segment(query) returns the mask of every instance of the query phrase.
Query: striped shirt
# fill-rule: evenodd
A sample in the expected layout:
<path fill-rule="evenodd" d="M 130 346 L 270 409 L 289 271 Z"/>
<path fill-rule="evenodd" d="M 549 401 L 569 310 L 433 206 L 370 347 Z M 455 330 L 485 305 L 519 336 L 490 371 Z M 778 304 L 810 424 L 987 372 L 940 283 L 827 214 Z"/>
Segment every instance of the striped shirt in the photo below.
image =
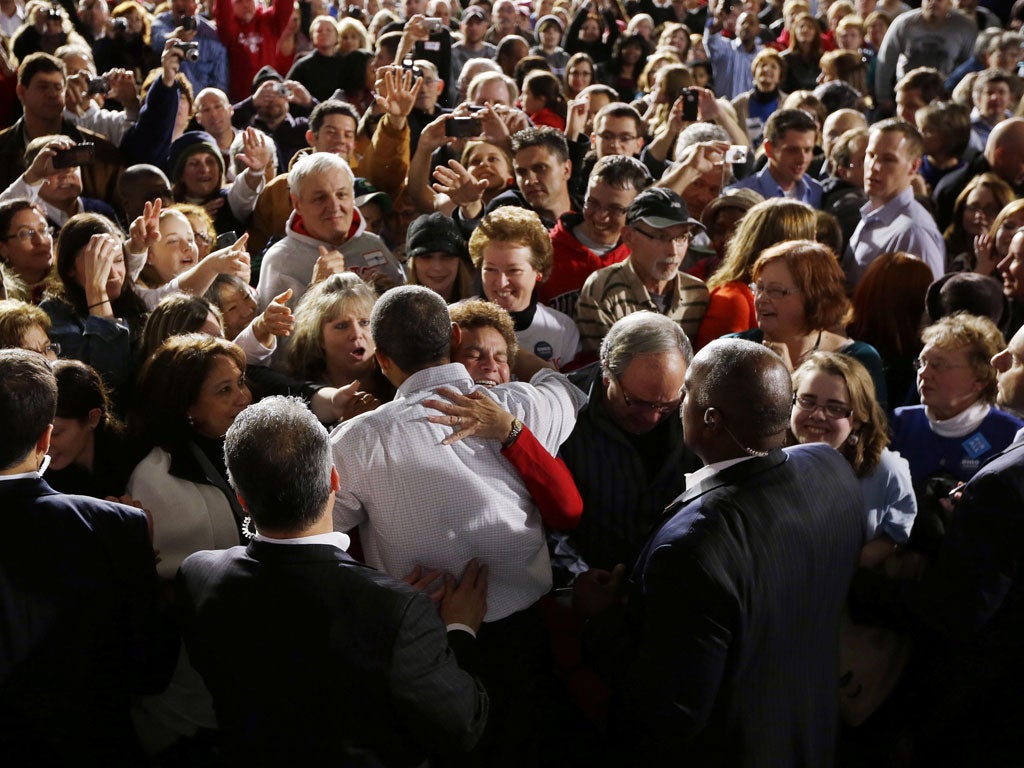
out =
<path fill-rule="evenodd" d="M 645 310 L 661 313 L 678 323 L 691 341 L 695 342 L 700 325 L 709 305 L 709 293 L 704 281 L 680 271 L 670 284 L 666 309 L 662 312 L 632 267 L 631 257 L 624 261 L 601 269 L 590 275 L 582 288 L 577 306 L 576 322 L 580 330 L 582 349 L 586 351 L 598 351 L 602 339 L 616 321 L 633 313 Z"/>

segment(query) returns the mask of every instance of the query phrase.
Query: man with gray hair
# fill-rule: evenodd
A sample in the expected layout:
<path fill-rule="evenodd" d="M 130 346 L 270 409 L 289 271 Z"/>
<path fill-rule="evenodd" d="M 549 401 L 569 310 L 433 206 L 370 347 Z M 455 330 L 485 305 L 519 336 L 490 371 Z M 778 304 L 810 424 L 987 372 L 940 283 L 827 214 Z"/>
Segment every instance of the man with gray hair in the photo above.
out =
<path fill-rule="evenodd" d="M 733 180 L 732 168 L 725 165 L 725 153 L 730 144 L 729 134 L 721 127 L 711 123 L 696 123 L 689 126 L 680 134 L 676 148 L 676 162 L 664 172 L 656 186 L 664 186 L 674 191 L 683 198 L 693 216 L 699 219 L 707 204 L 720 195 L 723 186 Z M 653 172 L 657 170 L 648 161 L 648 166 Z"/>
<path fill-rule="evenodd" d="M 790 373 L 774 352 L 751 342 L 729 338 L 713 342 L 695 356 L 686 374 L 682 418 L 685 441 L 706 466 L 686 478 L 686 492 L 667 510 L 639 556 L 627 586 L 628 600 L 618 603 L 625 570 L 590 571 L 575 582 L 575 604 L 586 616 L 616 610 L 626 633 L 615 638 L 618 655 L 606 655 L 616 692 L 610 729 L 636 764 L 754 765 L 834 765 L 838 707 L 836 690 L 839 668 L 836 646 L 840 615 L 863 541 L 863 506 L 859 482 L 841 454 L 821 443 L 784 448 L 792 400 Z"/>
<path fill-rule="evenodd" d="M 691 344 L 679 325 L 663 315 L 644 310 L 616 321 L 600 345 L 600 360 L 571 374 L 569 379 L 587 394 L 587 402 L 579 413 L 575 428 L 559 452 L 573 476 L 584 503 L 580 524 L 566 539 L 581 561 L 563 566 L 572 573 L 580 573 L 588 566 L 610 570 L 620 562 L 631 568 L 652 525 L 656 522 L 667 504 L 685 489 L 685 474 L 699 469 L 700 461 L 685 447 L 678 412 L 685 374 L 693 354 Z"/>
<path fill-rule="evenodd" d="M 333 153 L 318 152 L 304 158 L 293 166 L 287 179 L 294 210 L 287 221 L 285 238 L 272 246 L 263 258 L 258 286 L 260 309 L 264 309 L 274 297 L 289 289 L 293 292 L 288 302 L 293 309 L 310 285 L 336 272 L 352 271 L 381 288 L 405 283 L 403 268 L 378 236 L 366 231 L 364 222 L 355 207 L 353 190 L 354 176 L 346 160 Z"/>
<path fill-rule="evenodd" d="M 418 764 L 430 753 L 456 753 L 471 750 L 483 730 L 489 710 L 482 684 L 461 667 L 475 652 L 474 633 L 486 611 L 487 570 L 471 559 L 458 586 L 451 578 L 442 590 L 438 611 L 425 594 L 355 561 L 346 553 L 349 537 L 332 531 L 331 511 L 340 482 L 326 431 L 299 398 L 270 397 L 242 411 L 226 434 L 224 450 L 229 479 L 257 531 L 249 546 L 195 553 L 184 561 L 179 572 L 177 605 L 189 657 L 210 690 L 224 737 L 225 756 L 229 764 Z"/>
<path fill-rule="evenodd" d="M 493 703 L 487 743 L 494 752 L 480 764 L 496 764 L 498 751 L 513 765 L 544 722 L 537 714 L 546 642 L 537 602 L 552 585 L 551 568 L 540 515 L 521 477 L 499 451 L 515 442 L 524 423 L 553 455 L 572 429 L 585 397 L 562 375 L 551 369 L 516 370 L 521 381 L 490 387 L 476 386 L 463 365 L 450 362 L 451 349 L 461 342 L 461 328 L 452 323 L 443 297 L 423 286 L 401 286 L 384 293 L 375 306 L 369 322 L 381 370 L 398 391 L 393 401 L 344 423 L 332 434 L 334 458 L 342 479 L 334 508 L 335 530 L 346 531 L 358 526 L 367 562 L 399 578 L 420 566 L 458 575 L 474 557 L 488 566 L 488 610 L 479 633 L 483 678 Z M 468 436 L 461 427 L 466 410 L 453 403 L 442 407 L 444 426 L 427 417 L 435 414 L 423 402 L 451 390 L 473 397 L 491 398 L 516 417 L 504 442 Z"/>

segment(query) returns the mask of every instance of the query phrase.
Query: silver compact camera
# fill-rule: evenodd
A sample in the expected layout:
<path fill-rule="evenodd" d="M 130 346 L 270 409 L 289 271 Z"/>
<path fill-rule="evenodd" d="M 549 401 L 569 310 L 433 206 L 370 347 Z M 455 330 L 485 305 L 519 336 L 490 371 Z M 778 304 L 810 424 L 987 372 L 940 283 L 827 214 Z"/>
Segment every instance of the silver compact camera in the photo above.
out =
<path fill-rule="evenodd" d="M 725 161 L 732 164 L 741 164 L 746 163 L 748 156 L 748 147 L 741 145 L 731 145 L 726 152 Z"/>

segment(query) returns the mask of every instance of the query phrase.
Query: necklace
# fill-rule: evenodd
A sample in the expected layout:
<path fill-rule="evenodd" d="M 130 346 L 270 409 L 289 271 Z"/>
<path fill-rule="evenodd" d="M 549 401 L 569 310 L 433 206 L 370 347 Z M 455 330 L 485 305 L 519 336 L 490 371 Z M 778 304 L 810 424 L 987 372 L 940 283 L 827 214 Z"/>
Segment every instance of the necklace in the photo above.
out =
<path fill-rule="evenodd" d="M 808 357 L 815 352 L 818 351 L 821 341 L 823 331 L 819 329 L 815 342 L 811 348 L 801 353 L 797 360 L 794 363 L 794 367 L 799 365 Z"/>

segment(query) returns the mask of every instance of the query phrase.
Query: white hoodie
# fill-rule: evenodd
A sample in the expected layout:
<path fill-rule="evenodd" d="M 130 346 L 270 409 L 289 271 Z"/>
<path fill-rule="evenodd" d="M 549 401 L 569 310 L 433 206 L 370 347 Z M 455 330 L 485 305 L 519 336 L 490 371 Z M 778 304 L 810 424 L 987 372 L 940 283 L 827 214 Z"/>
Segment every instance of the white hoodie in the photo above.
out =
<path fill-rule="evenodd" d="M 404 269 L 379 237 L 366 231 L 365 224 L 358 211 L 353 209 L 353 220 L 357 226 L 354 234 L 339 247 L 296 232 L 293 228 L 297 213 L 293 210 L 287 222 L 285 237 L 270 247 L 262 260 L 258 289 L 258 309 L 262 312 L 275 297 L 291 287 L 293 294 L 288 304 L 293 310 L 309 286 L 321 245 L 328 250 L 339 250 L 344 257 L 347 269 L 362 276 L 374 269 L 392 279 L 398 286 L 406 281 Z"/>

